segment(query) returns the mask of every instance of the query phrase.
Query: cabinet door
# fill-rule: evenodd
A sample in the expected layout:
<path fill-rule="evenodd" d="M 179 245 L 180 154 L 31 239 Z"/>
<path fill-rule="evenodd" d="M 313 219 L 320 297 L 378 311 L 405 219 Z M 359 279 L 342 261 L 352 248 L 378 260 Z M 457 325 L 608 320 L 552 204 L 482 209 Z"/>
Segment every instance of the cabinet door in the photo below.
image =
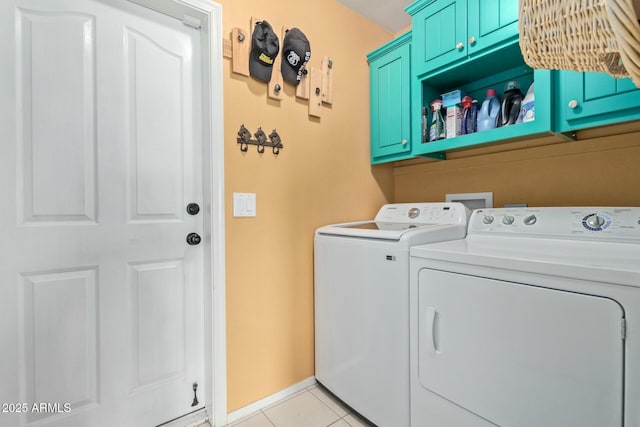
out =
<path fill-rule="evenodd" d="M 510 39 L 517 40 L 518 34 L 518 2 L 511 0 L 468 0 L 468 29 L 467 38 L 464 43 L 468 45 L 468 51 L 469 55 L 491 47 L 504 42 Z"/>
<path fill-rule="evenodd" d="M 413 16 L 414 74 L 420 75 L 467 56 L 466 29 L 467 13 L 466 0 L 436 0 Z"/>
<path fill-rule="evenodd" d="M 373 163 L 396 160 L 410 156 L 410 68 L 410 45 L 405 43 L 370 63 L 371 105 L 371 159 Z"/>
<path fill-rule="evenodd" d="M 566 131 L 639 119 L 640 115 L 640 91 L 629 78 L 621 79 L 616 79 L 605 73 L 565 71 L 560 71 L 558 81 L 560 97 L 557 103 L 558 125 L 558 131 Z"/>

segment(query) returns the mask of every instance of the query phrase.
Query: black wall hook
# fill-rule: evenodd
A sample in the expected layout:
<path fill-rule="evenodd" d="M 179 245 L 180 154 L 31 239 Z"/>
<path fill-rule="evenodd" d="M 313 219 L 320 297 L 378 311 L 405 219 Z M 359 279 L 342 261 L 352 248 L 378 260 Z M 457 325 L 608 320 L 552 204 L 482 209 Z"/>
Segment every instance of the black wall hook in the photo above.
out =
<path fill-rule="evenodd" d="M 266 143 L 267 137 L 263 130 L 262 130 L 260 126 L 254 135 L 256 137 L 257 143 L 257 150 L 260 154 L 264 153 L 264 144 Z"/>
<path fill-rule="evenodd" d="M 275 129 L 269 134 L 269 139 L 271 140 L 273 153 L 274 155 L 278 155 L 280 150 L 283 146 L 281 143 L 281 139 L 279 135 Z"/>
<path fill-rule="evenodd" d="M 248 150 L 248 145 L 250 142 L 251 138 L 251 134 L 249 130 L 244 127 L 242 124 L 238 132 L 239 139 L 238 137 L 237 142 L 241 144 L 239 149 L 243 152 L 249 151 Z"/>
<path fill-rule="evenodd" d="M 240 149 L 243 153 L 248 151 L 248 145 L 256 145 L 258 153 L 263 154 L 266 147 L 272 147 L 273 153 L 274 155 L 278 155 L 283 146 L 280 136 L 275 129 L 268 135 L 269 141 L 267 140 L 267 136 L 260 126 L 254 135 L 256 139 L 254 140 L 251 139 L 251 132 L 242 124 L 237 134 L 238 134 L 237 143 L 240 143 Z"/>

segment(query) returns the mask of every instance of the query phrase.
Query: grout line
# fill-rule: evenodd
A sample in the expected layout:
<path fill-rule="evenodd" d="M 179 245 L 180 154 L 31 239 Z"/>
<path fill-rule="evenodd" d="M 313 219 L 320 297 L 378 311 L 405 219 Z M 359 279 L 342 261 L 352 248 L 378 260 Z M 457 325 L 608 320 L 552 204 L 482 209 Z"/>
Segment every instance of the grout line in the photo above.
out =
<path fill-rule="evenodd" d="M 273 427 L 276 427 L 275 423 L 271 420 L 263 409 L 259 410 Z"/>

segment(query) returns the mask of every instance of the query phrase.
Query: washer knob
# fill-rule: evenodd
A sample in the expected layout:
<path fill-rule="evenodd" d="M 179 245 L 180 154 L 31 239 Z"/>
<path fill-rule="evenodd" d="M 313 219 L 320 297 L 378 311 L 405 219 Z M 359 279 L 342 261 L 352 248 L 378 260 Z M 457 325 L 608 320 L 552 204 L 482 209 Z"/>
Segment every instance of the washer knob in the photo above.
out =
<path fill-rule="evenodd" d="M 526 217 L 525 217 L 523 221 L 525 225 L 532 225 L 536 223 L 537 221 L 537 217 L 534 215 L 530 215 Z"/>
<path fill-rule="evenodd" d="M 483 224 L 487 224 L 488 225 L 493 223 L 494 219 L 494 217 L 490 215 L 485 215 L 482 220 Z"/>
<path fill-rule="evenodd" d="M 587 225 L 588 225 L 593 228 L 598 228 L 602 227 L 605 223 L 605 219 L 597 214 L 593 214 L 587 218 Z"/>
<path fill-rule="evenodd" d="M 510 225 L 514 223 L 515 218 L 511 215 L 505 215 L 502 220 L 503 224 L 508 225 Z"/>
<path fill-rule="evenodd" d="M 417 218 L 420 214 L 420 209 L 416 208 L 410 208 L 408 212 L 408 217 L 412 219 L 413 219 Z"/>

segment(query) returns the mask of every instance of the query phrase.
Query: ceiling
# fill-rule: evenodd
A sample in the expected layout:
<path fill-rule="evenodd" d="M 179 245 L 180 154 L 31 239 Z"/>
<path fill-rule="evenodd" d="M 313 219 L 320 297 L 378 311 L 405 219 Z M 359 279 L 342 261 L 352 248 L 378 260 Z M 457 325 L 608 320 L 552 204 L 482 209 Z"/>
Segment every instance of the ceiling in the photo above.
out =
<path fill-rule="evenodd" d="M 412 0 L 337 0 L 337 2 L 356 12 L 369 20 L 376 23 L 391 32 L 396 33 L 407 27 L 411 24 L 411 18 L 403 9 L 414 1 Z"/>

